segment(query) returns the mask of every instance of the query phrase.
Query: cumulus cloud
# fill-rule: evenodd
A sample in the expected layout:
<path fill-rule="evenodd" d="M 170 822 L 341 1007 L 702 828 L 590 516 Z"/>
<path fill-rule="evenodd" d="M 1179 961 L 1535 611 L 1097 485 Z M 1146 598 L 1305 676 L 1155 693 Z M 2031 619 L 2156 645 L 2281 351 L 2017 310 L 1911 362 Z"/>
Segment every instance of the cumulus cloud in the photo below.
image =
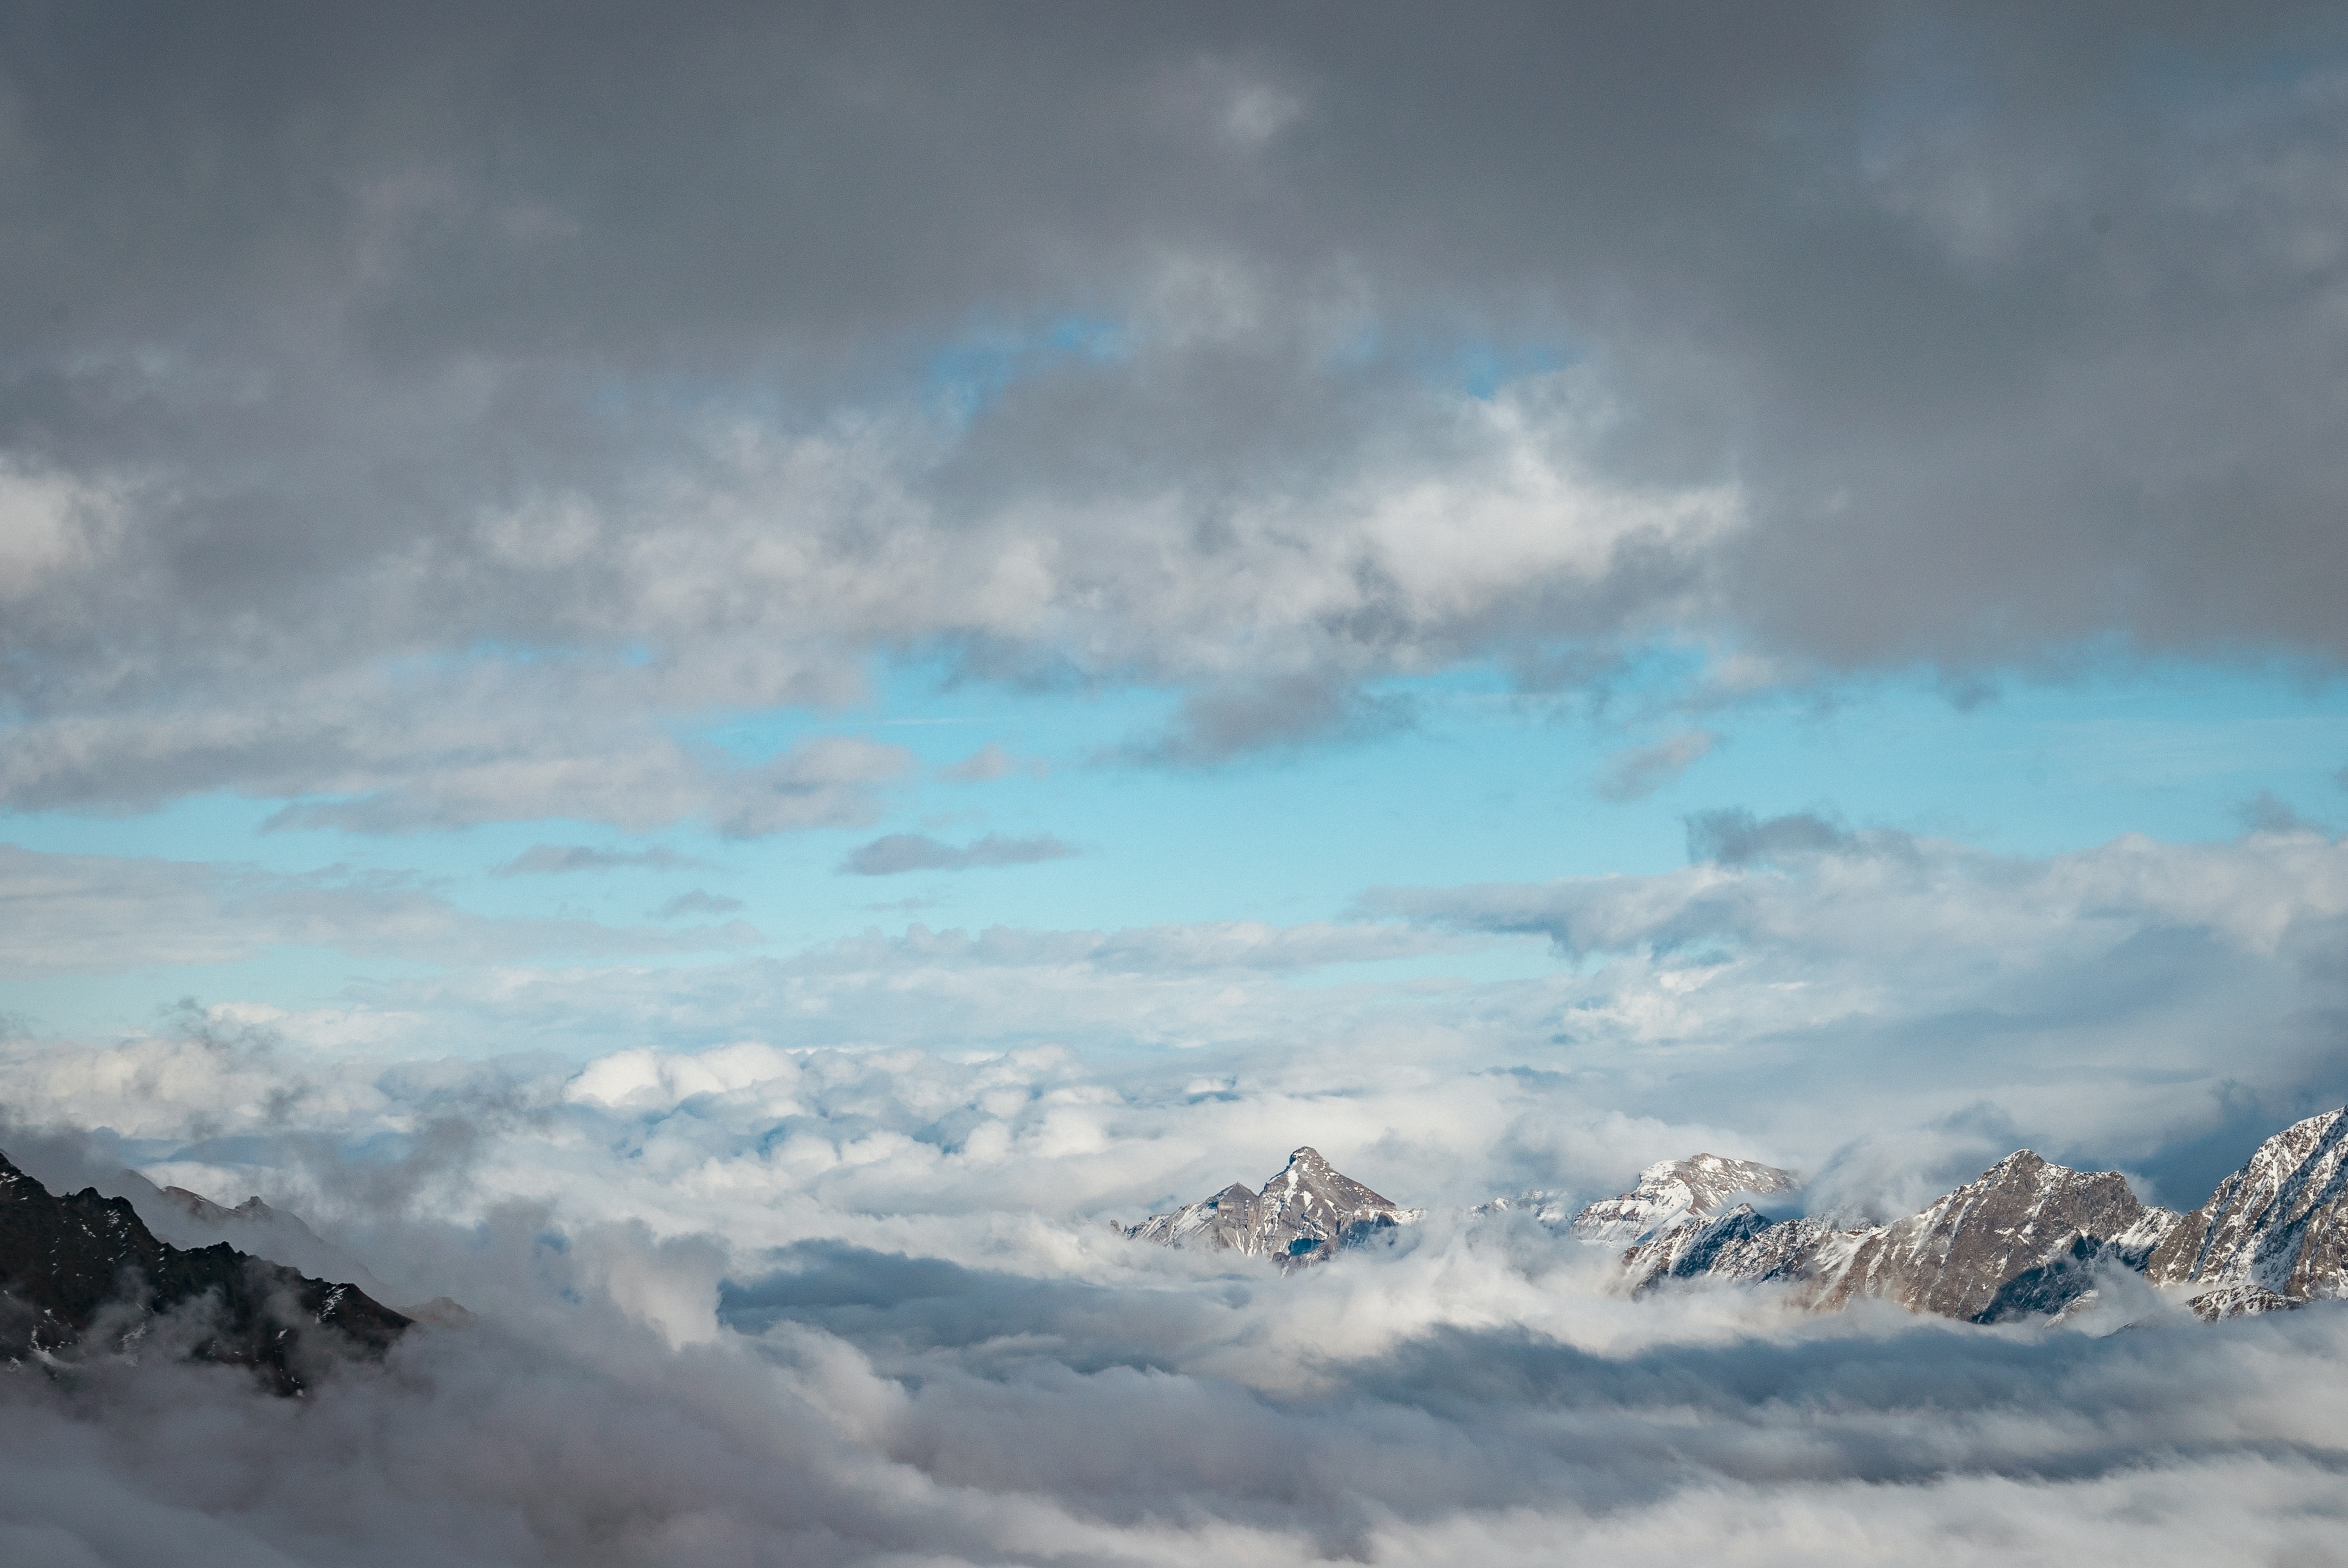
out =
<path fill-rule="evenodd" d="M 839 866 L 840 872 L 862 876 L 883 876 L 930 870 L 957 871 L 983 867 L 1033 864 L 1074 856 L 1082 852 L 1049 835 L 1021 838 L 990 833 L 966 845 L 953 845 L 925 835 L 887 835 L 852 851 Z"/>

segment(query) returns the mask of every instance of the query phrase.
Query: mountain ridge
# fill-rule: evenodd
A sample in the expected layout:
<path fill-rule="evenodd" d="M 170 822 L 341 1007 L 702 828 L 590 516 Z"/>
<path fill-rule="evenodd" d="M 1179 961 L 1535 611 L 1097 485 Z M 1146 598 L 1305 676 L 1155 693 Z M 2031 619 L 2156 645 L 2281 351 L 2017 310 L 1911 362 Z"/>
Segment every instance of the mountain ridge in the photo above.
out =
<path fill-rule="evenodd" d="M 1832 1311 L 1864 1297 L 1887 1300 L 1913 1311 L 1984 1323 L 2075 1312 L 2096 1297 L 2101 1271 L 2126 1269 L 2183 1298 L 2197 1315 L 2211 1321 L 2348 1296 L 2348 1107 L 2302 1120 L 2271 1136 L 2197 1209 L 2187 1214 L 2143 1204 L 2118 1172 L 2078 1172 L 2021 1149 L 1916 1214 L 1882 1225 L 1839 1228 L 1808 1216 L 1773 1221 L 1745 1203 L 1708 1217 L 1680 1214 L 1622 1253 L 1623 1277 L 1632 1295 L 1644 1295 L 1673 1281 L 1703 1279 L 1787 1285 L 1801 1306 Z M 1632 1200 L 1639 1189 L 1584 1212 Z"/>
<path fill-rule="evenodd" d="M 128 1198 L 104 1196 L 94 1187 L 56 1194 L 0 1153 L 0 1358 L 48 1363 L 95 1340 L 104 1348 L 124 1349 L 169 1322 L 191 1358 L 247 1367 L 278 1393 L 299 1394 L 338 1348 L 379 1357 L 413 1321 L 351 1285 L 315 1278 L 219 1243 L 192 1249 L 159 1239 Z"/>

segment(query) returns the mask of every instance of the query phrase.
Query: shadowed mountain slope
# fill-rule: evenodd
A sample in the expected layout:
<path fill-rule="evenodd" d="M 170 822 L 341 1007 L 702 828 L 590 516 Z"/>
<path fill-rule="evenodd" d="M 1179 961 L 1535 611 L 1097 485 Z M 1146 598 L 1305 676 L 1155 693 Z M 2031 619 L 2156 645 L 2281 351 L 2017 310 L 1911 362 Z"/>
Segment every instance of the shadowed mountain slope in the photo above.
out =
<path fill-rule="evenodd" d="M 165 1340 L 184 1337 L 187 1353 L 199 1359 L 251 1367 L 278 1392 L 296 1393 L 338 1352 L 380 1355 L 411 1322 L 352 1286 L 320 1280 L 239 1252 L 224 1243 L 199 1248 L 175 1247 L 157 1238 L 127 1199 L 103 1197 L 93 1188 L 59 1197 L 0 1156 L 0 1356 L 49 1358 L 80 1345 L 121 1348 L 165 1327 Z"/>

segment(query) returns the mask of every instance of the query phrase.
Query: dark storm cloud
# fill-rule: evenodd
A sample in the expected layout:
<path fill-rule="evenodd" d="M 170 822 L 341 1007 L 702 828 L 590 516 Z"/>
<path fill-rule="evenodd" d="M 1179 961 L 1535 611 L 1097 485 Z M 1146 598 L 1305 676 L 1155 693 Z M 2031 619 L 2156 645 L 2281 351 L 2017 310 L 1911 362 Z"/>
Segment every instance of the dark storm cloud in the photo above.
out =
<path fill-rule="evenodd" d="M 1049 835 L 1024 838 L 989 834 L 965 845 L 950 845 L 925 835 L 889 835 L 856 848 L 840 863 L 839 872 L 862 876 L 886 876 L 919 871 L 958 871 L 982 867 L 1028 865 L 1073 856 L 1082 852 Z"/>
<path fill-rule="evenodd" d="M 747 833 L 848 819 L 839 812 L 728 815 L 670 779 L 589 789 L 581 774 L 659 746 L 674 714 L 847 699 L 872 651 L 934 644 L 988 674 L 1162 682 L 1188 705 L 1151 756 L 1184 764 L 1380 721 L 1363 682 L 1487 657 L 1529 671 L 1666 627 L 1727 635 L 1802 671 L 1927 661 L 1957 672 L 2093 647 L 2342 655 L 2341 265 L 2348 41 L 2329 8 L 1478 7 L 1466 14 L 1308 5 L 1150 11 L 1046 6 L 987 16 L 920 7 L 427 8 L 390 19 L 340 11 L 20 8 L 0 26 L 0 677 L 24 758 L 0 785 L 14 804 L 126 804 L 216 787 L 308 800 L 300 820 L 386 830 L 561 809 L 632 824 L 707 813 Z M 518 766 L 489 802 L 465 789 L 483 728 Z"/>

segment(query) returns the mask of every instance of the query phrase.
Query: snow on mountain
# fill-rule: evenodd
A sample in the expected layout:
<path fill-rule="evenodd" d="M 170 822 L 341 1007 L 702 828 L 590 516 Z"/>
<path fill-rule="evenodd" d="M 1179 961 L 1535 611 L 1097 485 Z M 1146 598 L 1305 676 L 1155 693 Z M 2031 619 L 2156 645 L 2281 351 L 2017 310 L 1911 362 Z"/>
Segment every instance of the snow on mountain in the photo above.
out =
<path fill-rule="evenodd" d="M 2049 1163 L 2024 1149 L 2006 1157 L 1984 1173 L 1920 1213 L 1873 1232 L 1859 1244 L 1841 1276 L 1825 1286 L 1818 1304 L 1830 1309 L 1858 1296 L 1879 1296 L 1919 1311 L 1970 1319 L 1988 1310 L 2002 1286 L 2026 1271 L 2038 1267 L 2081 1236 L 2104 1244 L 2136 1230 L 2150 1213 L 2116 1172 L 2084 1173 Z"/>
<path fill-rule="evenodd" d="M 1672 1279 L 1704 1277 L 1751 1283 L 1782 1281 L 1796 1286 L 1798 1300 L 1831 1310 L 1862 1296 L 1889 1300 L 1916 1311 L 1979 1321 L 2065 1310 L 2092 1289 L 2096 1268 L 2110 1263 L 2137 1268 L 2181 1224 L 2181 1216 L 2141 1204 L 2117 1172 L 2085 1173 L 2050 1163 L 2024 1149 L 1919 1213 L 1887 1225 L 1838 1230 L 1810 1217 L 1773 1223 L 1745 1204 L 1706 1221 L 1671 1227 L 1625 1252 L 1626 1278 L 1636 1294 Z"/>
<path fill-rule="evenodd" d="M 1821 1223 L 1804 1218 L 1775 1223 L 1756 1211 L 1750 1204 L 1744 1203 L 1708 1219 L 1675 1225 L 1639 1244 L 1624 1254 L 1625 1271 L 1634 1294 L 1642 1294 L 1669 1279 L 1704 1277 L 1726 1279 L 1746 1284 L 1807 1278 L 1821 1246 L 1840 1234 Z"/>
<path fill-rule="evenodd" d="M 1739 1194 L 1764 1195 L 1790 1191 L 1801 1184 L 1795 1173 L 1751 1161 L 1742 1161 L 1700 1153 L 1684 1160 L 1661 1162 L 1645 1169 L 1631 1192 L 1587 1204 L 1571 1221 L 1572 1234 L 1586 1241 L 1620 1245 L 1634 1244 L 1692 1221 L 1709 1218 Z"/>
<path fill-rule="evenodd" d="M 2348 1108 L 2303 1120 L 2266 1141 L 2242 1168 L 2222 1180 L 2209 1200 L 2175 1227 L 2151 1254 L 2146 1271 L 2157 1284 L 2197 1287 L 2192 1304 L 2205 1317 L 2230 1317 L 2348 1296 Z"/>
<path fill-rule="evenodd" d="M 1745 1203 L 1710 1217 L 1698 1217 L 1699 1187 L 1674 1173 L 1708 1157 L 1651 1168 L 1634 1193 L 1589 1207 L 1576 1232 L 1603 1238 L 1647 1224 L 1643 1238 L 1623 1254 L 1626 1282 L 1638 1294 L 1679 1278 L 1790 1282 L 1802 1302 L 1828 1310 L 1866 1296 L 1919 1311 L 1986 1323 L 2075 1310 L 2094 1294 L 2098 1275 L 2116 1268 L 2141 1272 L 2152 1284 L 2185 1295 L 2196 1314 L 2212 1320 L 2348 1297 L 2348 1107 L 2304 1120 L 2272 1136 L 2189 1215 L 2141 1204 L 2116 1172 L 2076 1172 L 2021 1150 L 1922 1211 L 1890 1225 L 1838 1231 L 1807 1217 L 1773 1223 Z"/>
<path fill-rule="evenodd" d="M 1424 1211 L 1401 1208 L 1361 1184 L 1334 1171 L 1313 1148 L 1296 1148 L 1284 1169 L 1254 1192 L 1238 1183 L 1211 1196 L 1119 1229 L 1128 1237 L 1168 1245 L 1217 1249 L 1278 1259 L 1285 1268 L 1322 1261 L 1339 1248 L 1359 1245 L 1381 1233 L 1420 1219 Z"/>

